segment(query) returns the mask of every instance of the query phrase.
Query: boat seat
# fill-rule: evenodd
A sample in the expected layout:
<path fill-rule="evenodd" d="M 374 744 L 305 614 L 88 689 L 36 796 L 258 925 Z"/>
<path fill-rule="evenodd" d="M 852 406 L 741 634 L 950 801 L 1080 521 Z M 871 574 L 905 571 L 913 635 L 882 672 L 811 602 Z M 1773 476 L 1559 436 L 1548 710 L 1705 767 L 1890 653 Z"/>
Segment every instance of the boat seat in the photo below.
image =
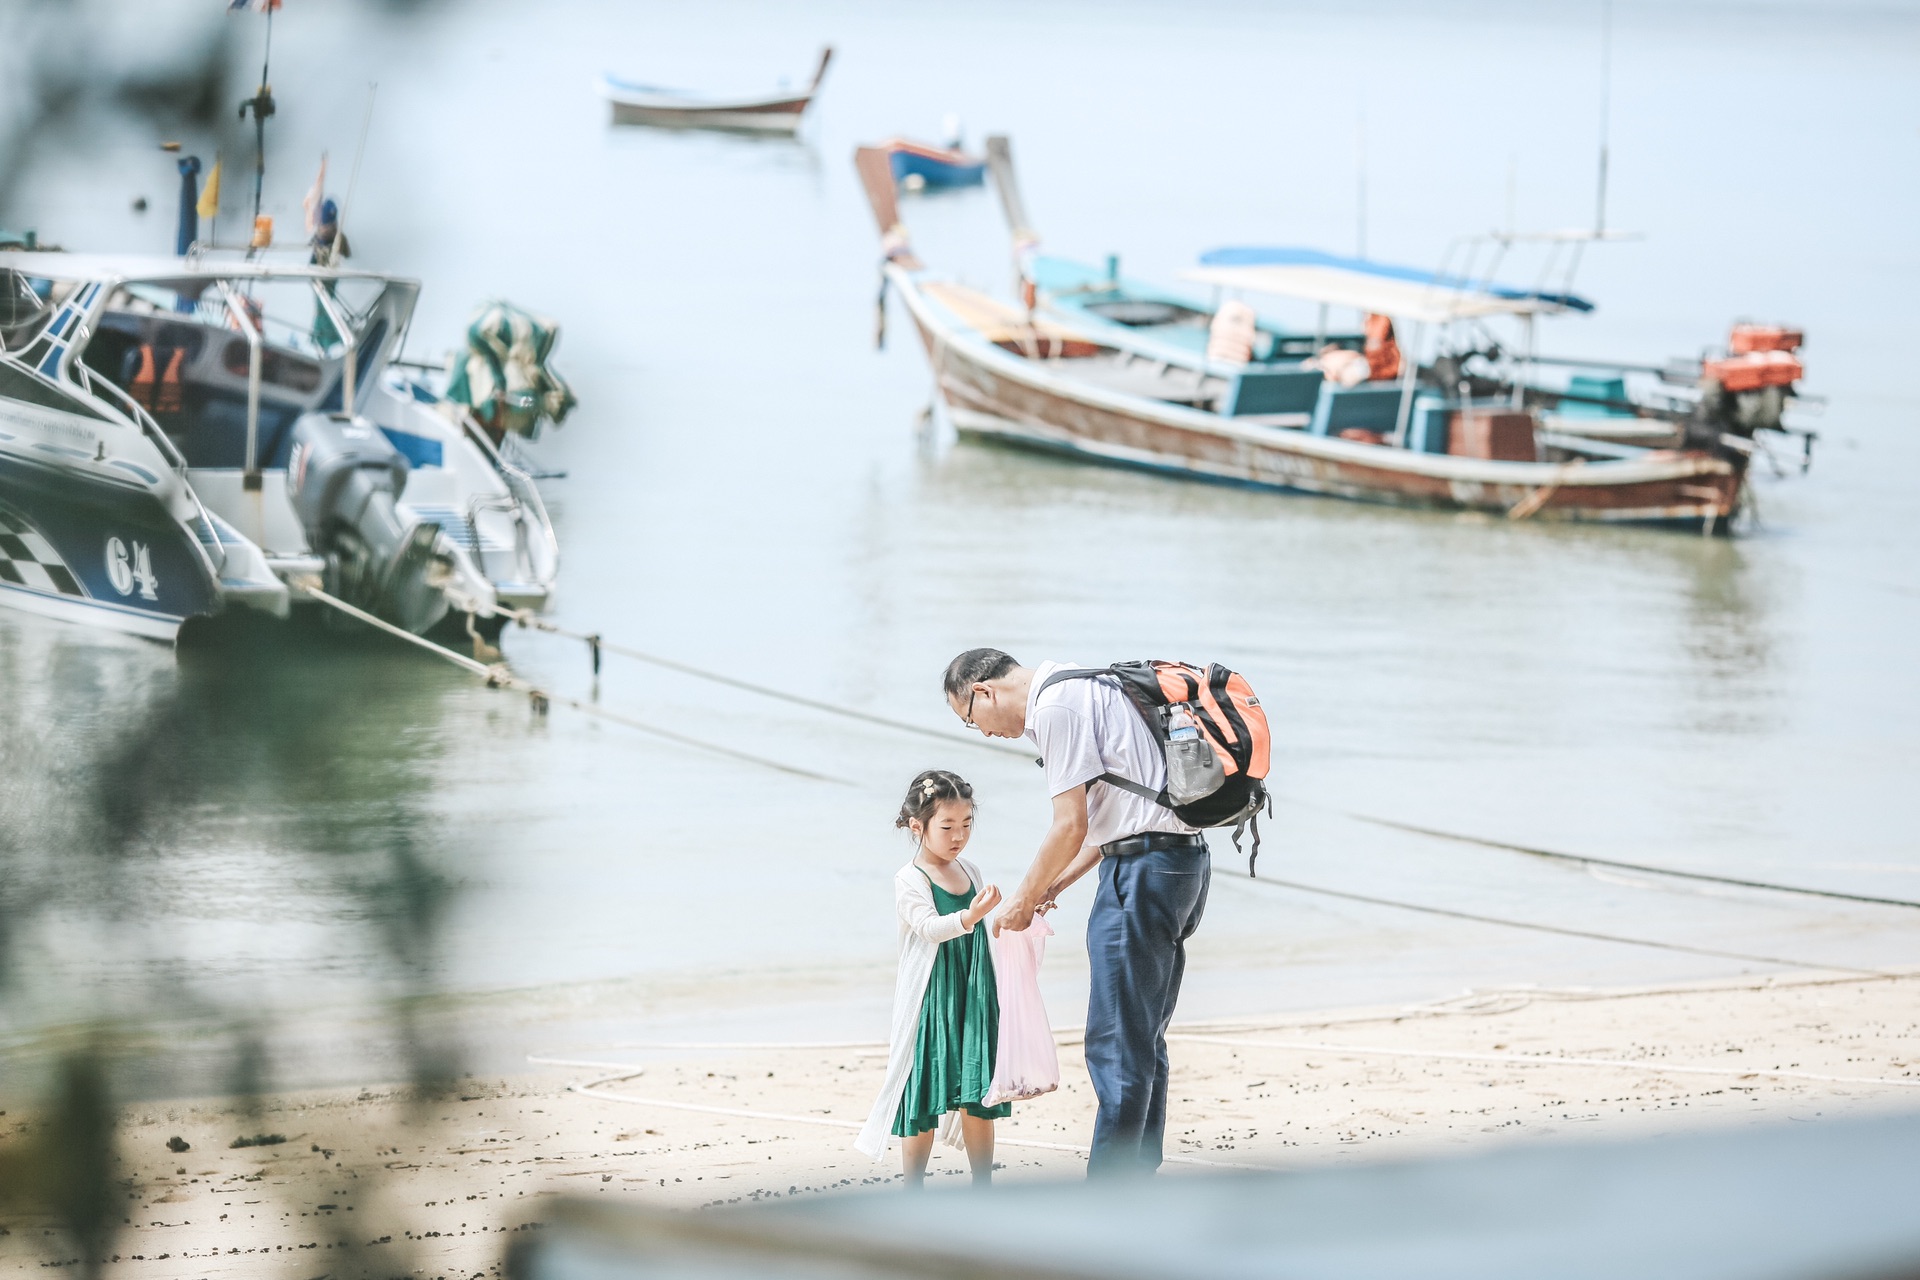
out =
<path fill-rule="evenodd" d="M 1402 389 L 1400 382 L 1370 383 L 1344 389 L 1323 381 L 1320 385 L 1309 431 L 1315 435 L 1334 436 L 1344 429 L 1355 428 L 1390 434 L 1396 427 Z"/>
<path fill-rule="evenodd" d="M 1620 417 L 1630 418 L 1635 416 L 1632 410 L 1599 401 L 1627 402 L 1629 398 L 1624 379 L 1577 375 L 1571 378 L 1567 394 L 1569 398 L 1561 401 L 1557 409 L 1559 416 L 1597 418 Z"/>
<path fill-rule="evenodd" d="M 1223 416 L 1234 417 L 1279 414 L 1311 413 L 1315 408 L 1324 376 L 1318 369 L 1302 369 L 1295 365 L 1266 368 L 1249 365 L 1233 378 L 1224 398 Z"/>

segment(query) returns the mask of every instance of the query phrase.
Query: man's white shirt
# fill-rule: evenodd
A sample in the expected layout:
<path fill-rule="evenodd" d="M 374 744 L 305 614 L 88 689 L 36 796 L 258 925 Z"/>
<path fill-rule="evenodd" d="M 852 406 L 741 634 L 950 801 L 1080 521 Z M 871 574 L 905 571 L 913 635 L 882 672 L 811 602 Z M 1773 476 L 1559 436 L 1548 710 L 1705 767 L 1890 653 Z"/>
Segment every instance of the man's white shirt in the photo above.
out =
<path fill-rule="evenodd" d="M 1078 663 L 1042 662 L 1035 668 L 1026 711 L 1026 737 L 1036 745 L 1043 760 L 1051 797 L 1088 783 L 1088 845 L 1102 845 L 1128 836 L 1154 831 L 1187 834 L 1195 832 L 1169 809 L 1110 784 L 1095 781 L 1103 773 L 1113 773 L 1159 792 L 1166 784 L 1166 770 L 1161 748 L 1114 677 L 1064 679 L 1042 692 L 1041 686 L 1052 673 L 1077 667 Z"/>

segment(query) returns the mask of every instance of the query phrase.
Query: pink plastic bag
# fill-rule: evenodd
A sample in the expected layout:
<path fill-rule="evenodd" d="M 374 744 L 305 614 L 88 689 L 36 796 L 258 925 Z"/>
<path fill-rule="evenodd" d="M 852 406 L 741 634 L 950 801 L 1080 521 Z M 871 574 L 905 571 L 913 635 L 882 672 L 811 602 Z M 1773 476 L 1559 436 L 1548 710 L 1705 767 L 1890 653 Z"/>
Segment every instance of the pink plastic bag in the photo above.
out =
<path fill-rule="evenodd" d="M 1056 1048 L 1037 979 L 1047 938 L 1054 933 L 1043 917 L 1036 915 L 1026 931 L 1004 931 L 991 938 L 999 1012 L 997 1051 L 992 1084 L 981 1105 L 988 1106 L 1036 1097 L 1058 1088 L 1059 1072 Z"/>

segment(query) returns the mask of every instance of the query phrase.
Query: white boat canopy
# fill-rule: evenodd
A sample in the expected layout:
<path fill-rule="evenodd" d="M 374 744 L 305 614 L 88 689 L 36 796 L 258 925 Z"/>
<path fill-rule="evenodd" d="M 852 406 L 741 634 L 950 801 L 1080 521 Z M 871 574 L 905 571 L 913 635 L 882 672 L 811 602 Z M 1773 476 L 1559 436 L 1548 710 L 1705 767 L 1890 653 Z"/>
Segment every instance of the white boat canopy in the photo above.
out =
<path fill-rule="evenodd" d="M 1203 253 L 1200 268 L 1182 274 L 1184 279 L 1382 314 L 1399 319 L 1437 322 L 1495 315 L 1527 316 L 1593 309 L 1593 304 L 1575 295 L 1520 289 L 1355 258 L 1341 257 L 1313 249 L 1282 247 L 1229 247 Z"/>
<path fill-rule="evenodd" d="M 187 257 L 173 257 L 0 250 L 0 270 L 9 270 L 27 278 L 66 281 L 114 280 L 167 284 L 202 284 L 215 280 L 270 279 L 331 280 L 364 279 L 387 281 L 402 279 L 384 273 L 337 266 L 313 266 L 302 257 L 273 260 L 210 254 Z"/>

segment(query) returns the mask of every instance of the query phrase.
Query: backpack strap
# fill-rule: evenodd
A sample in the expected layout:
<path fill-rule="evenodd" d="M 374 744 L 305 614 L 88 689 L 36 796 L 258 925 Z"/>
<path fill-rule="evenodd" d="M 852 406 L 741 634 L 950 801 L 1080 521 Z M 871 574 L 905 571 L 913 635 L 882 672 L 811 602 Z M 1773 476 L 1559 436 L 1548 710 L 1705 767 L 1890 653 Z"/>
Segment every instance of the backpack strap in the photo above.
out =
<path fill-rule="evenodd" d="M 1127 683 L 1124 676 L 1110 667 L 1065 669 L 1049 674 L 1035 693 L 1035 698 L 1055 684 L 1065 680 L 1104 677 L 1116 678 L 1125 693 Z M 1173 806 L 1165 790 L 1154 790 L 1140 783 L 1106 771 L 1093 780 L 1101 781 L 1171 810 Z M 1129 700 L 1139 709 L 1137 702 L 1129 694 Z"/>

